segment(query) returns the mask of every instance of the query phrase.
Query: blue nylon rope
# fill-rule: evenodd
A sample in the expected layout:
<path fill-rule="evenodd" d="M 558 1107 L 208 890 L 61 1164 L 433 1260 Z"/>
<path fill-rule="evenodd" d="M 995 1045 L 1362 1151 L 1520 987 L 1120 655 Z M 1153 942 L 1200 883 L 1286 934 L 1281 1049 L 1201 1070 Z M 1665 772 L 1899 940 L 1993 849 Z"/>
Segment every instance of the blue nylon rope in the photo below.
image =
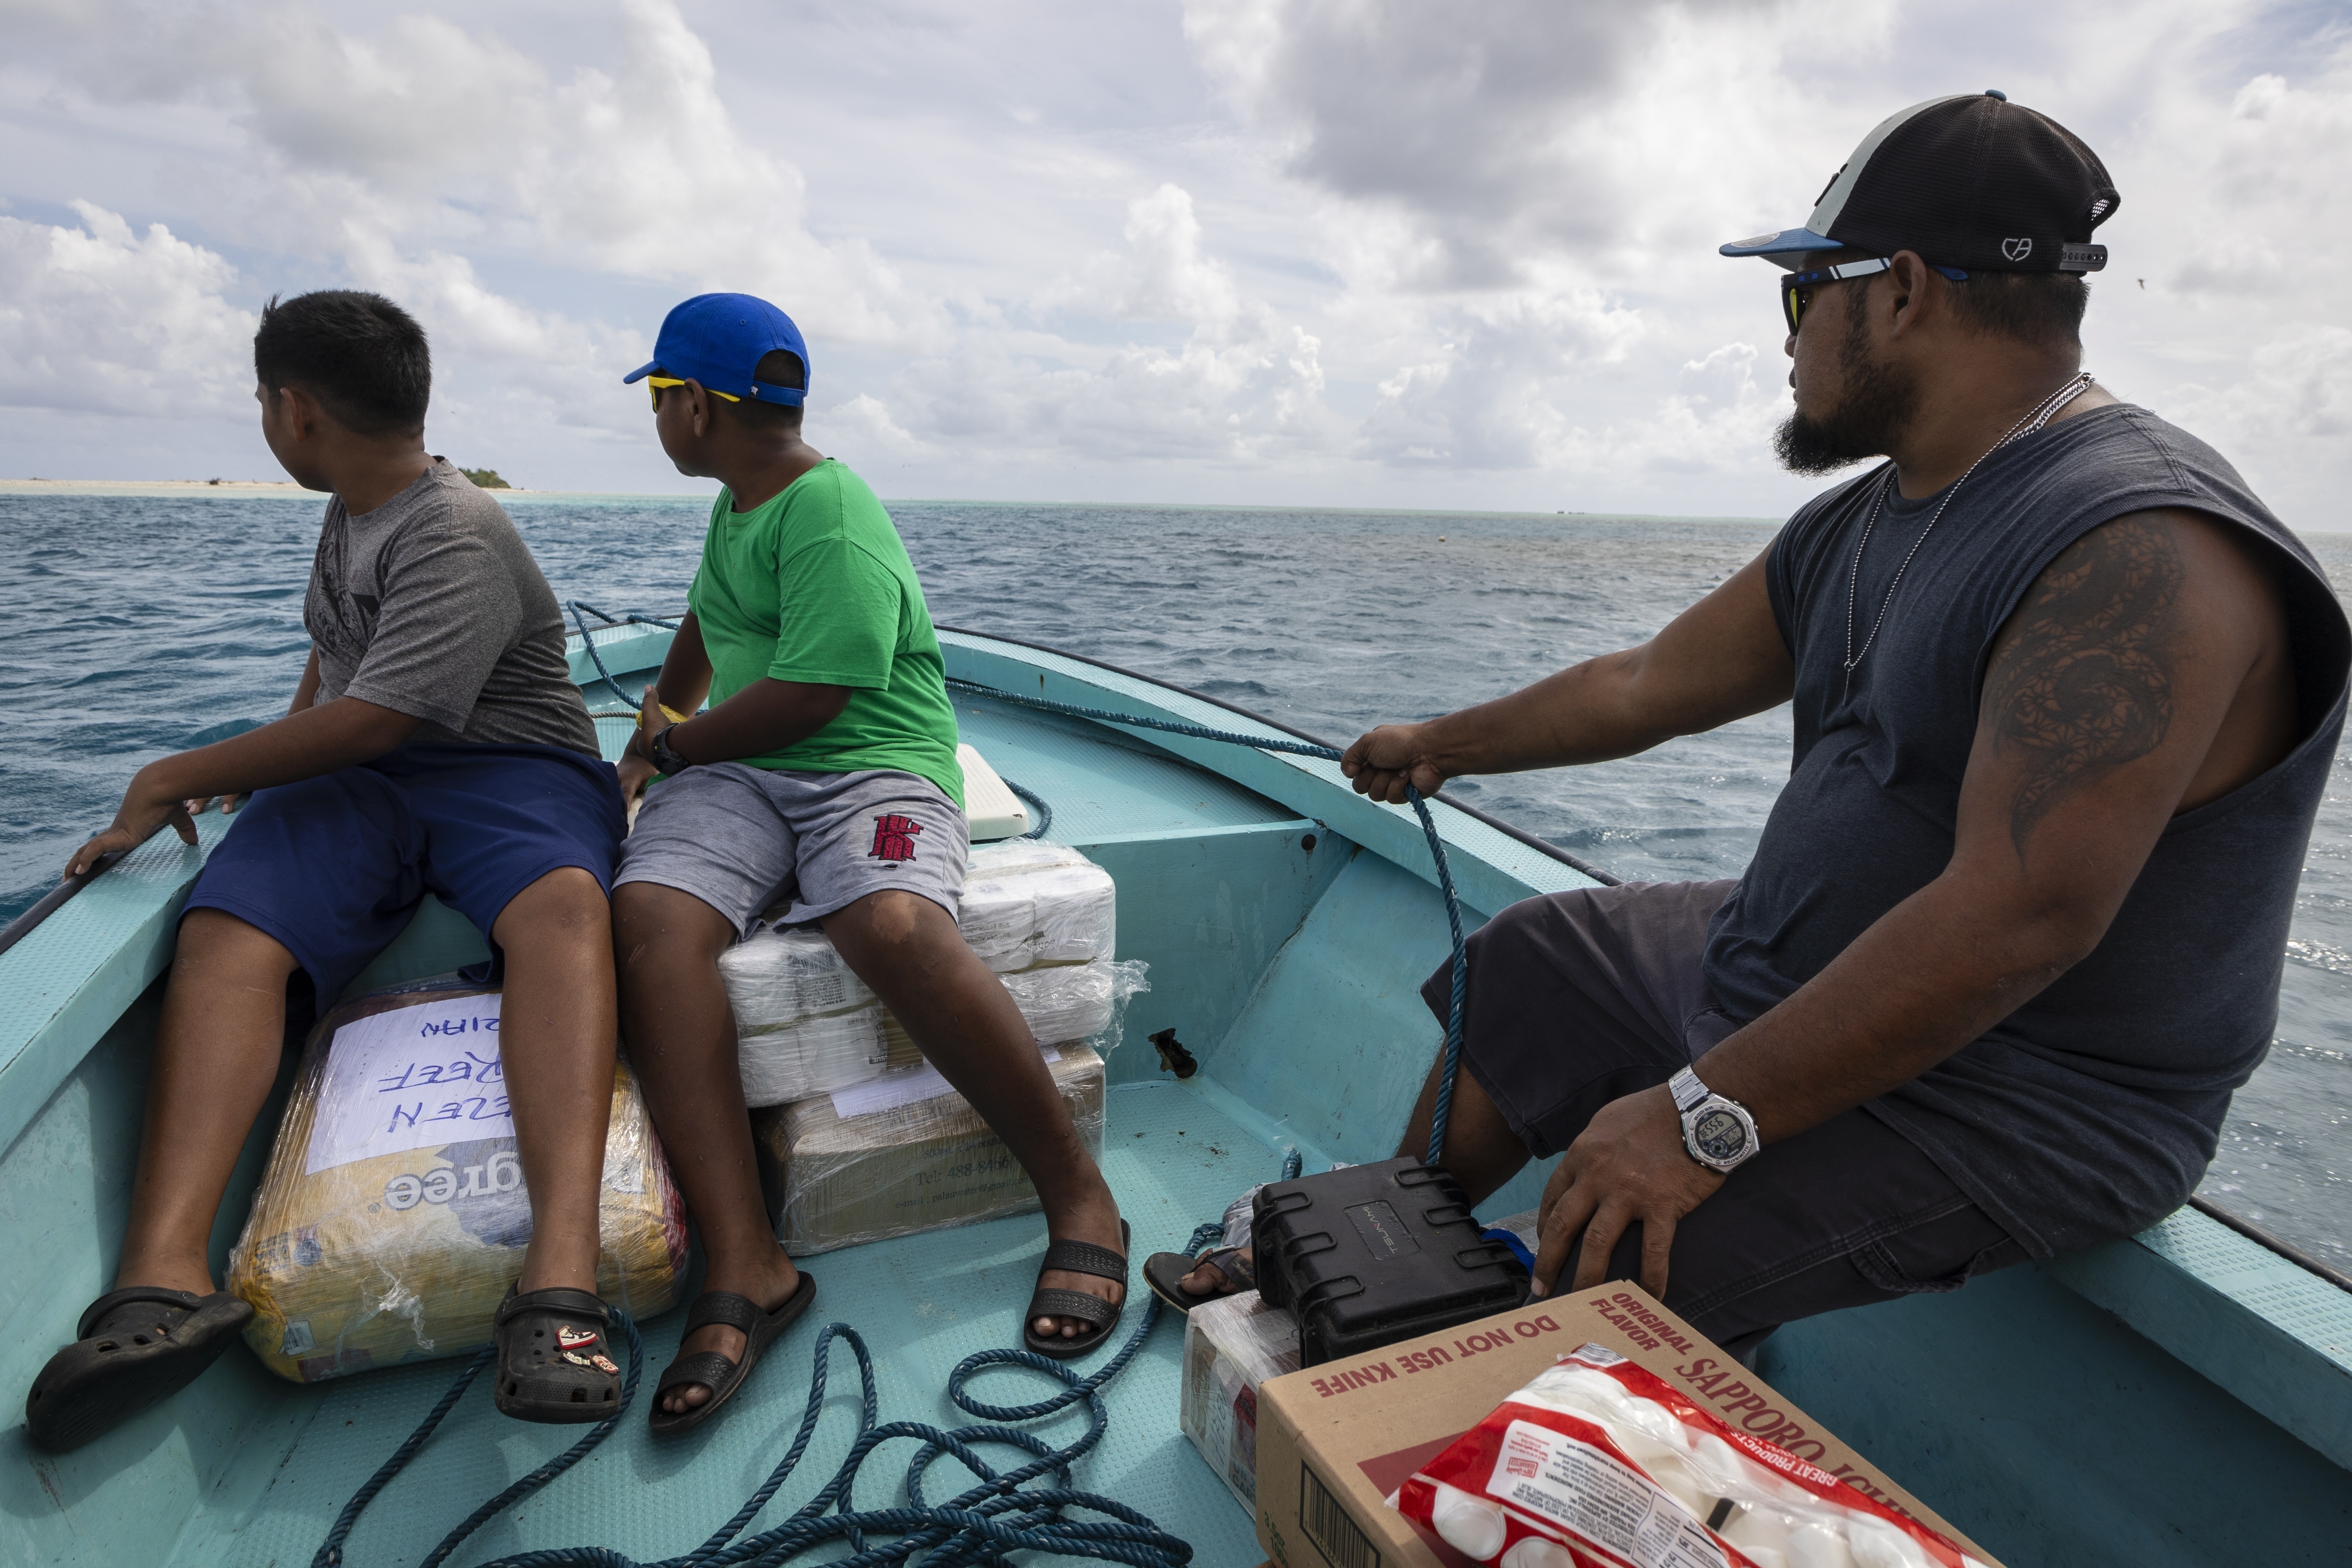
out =
<path fill-rule="evenodd" d="M 1022 1550 L 1152 1568 L 1185 1568 L 1192 1547 L 1125 1503 L 1071 1487 L 1071 1468 L 1107 1432 L 1109 1413 L 1100 1393 L 1134 1360 L 1156 1323 L 1160 1302 L 1146 1290 L 1139 1322 L 1115 1357 L 1084 1379 L 1063 1363 L 1022 1349 L 996 1349 L 968 1355 L 948 1375 L 949 1397 L 980 1423 L 946 1430 L 920 1421 L 880 1424 L 876 1373 L 865 1341 L 845 1322 L 829 1323 L 816 1341 L 809 1394 L 798 1430 L 783 1457 L 732 1518 L 689 1552 L 646 1564 L 604 1546 L 542 1549 L 502 1558 L 482 1568 L 778 1568 L 815 1547 L 845 1538 L 854 1550 L 835 1568 L 879 1568 L 921 1556 L 923 1568 L 976 1568 Z M 860 1368 L 861 1399 L 857 1439 L 832 1478 L 790 1520 L 762 1533 L 735 1540 L 781 1489 L 805 1455 L 823 1413 L 833 1343 L 845 1342 Z M 480 1526 L 554 1479 L 606 1438 L 635 1402 L 644 1359 L 641 1336 L 628 1313 L 613 1313 L 629 1341 L 630 1364 L 619 1408 L 568 1450 L 485 1503 L 441 1541 L 421 1568 L 437 1568 Z M 433 1409 L 344 1508 L 312 1562 L 312 1568 L 341 1568 L 345 1540 L 368 1505 L 414 1457 L 496 1352 L 492 1347 L 477 1354 Z M 920 1443 L 906 1471 L 907 1507 L 858 1510 L 851 1495 L 860 1468 L 878 1446 L 901 1437 Z M 967 1388 L 972 1377 L 996 1367 L 1019 1367 L 1048 1374 L 1064 1384 L 1059 1393 L 1029 1404 L 1006 1406 L 981 1401 Z M 952 1458 L 979 1483 L 940 1504 L 927 1503 L 921 1483 L 931 1464 Z M 1083 1404 L 1087 1430 L 1059 1448 L 1013 1424 L 1050 1416 Z M 982 1443 L 1014 1447 L 1034 1456 L 1027 1464 L 1000 1472 L 975 1451 Z M 1184 1249 L 1192 1254 L 1223 1232 L 1220 1224 L 1199 1226 Z M 1027 1483 L 1050 1474 L 1059 1485 L 1031 1489 Z M 867 1535 L 896 1537 L 886 1544 L 868 1545 Z M 1102 1518 L 1066 1519 L 1070 1508 Z"/>
<path fill-rule="evenodd" d="M 436 1546 L 421 1568 L 437 1568 L 467 1538 L 496 1514 L 548 1484 L 601 1444 L 611 1434 L 634 1398 L 642 1370 L 642 1342 L 635 1322 L 625 1311 L 613 1313 L 627 1338 L 631 1360 L 618 1408 L 567 1450 L 518 1481 L 473 1513 Z M 383 1465 L 370 1477 L 339 1516 L 312 1562 L 312 1568 L 339 1568 L 344 1562 L 342 1544 L 366 1507 L 414 1457 L 484 1367 L 496 1357 L 494 1344 L 478 1352 L 433 1409 Z"/>
<path fill-rule="evenodd" d="M 657 626 L 674 631 L 679 628 L 679 620 L 649 616 L 632 611 L 616 617 L 582 601 L 569 602 L 578 608 L 596 616 L 609 626 L 635 624 Z"/>
<path fill-rule="evenodd" d="M 1466 952 L 1456 893 L 1442 837 L 1422 794 L 1408 782 L 1408 798 L 1424 832 L 1444 900 L 1452 945 L 1450 1004 L 1442 1068 L 1433 1106 L 1425 1164 L 1440 1165 L 1462 1047 L 1466 991 Z M 946 683 L 956 689 L 1033 709 L 1098 721 L 1333 761 L 1343 756 L 1338 749 L 1302 741 L 1222 731 L 1190 723 L 1143 717 L 1030 697 L 951 678 Z"/>
<path fill-rule="evenodd" d="M 604 662 L 591 637 L 582 612 L 589 607 L 576 600 L 567 605 L 583 638 L 583 644 L 602 679 L 622 703 L 634 709 L 638 706 L 620 687 Z M 611 624 L 614 624 L 610 617 L 604 617 Z"/>
<path fill-rule="evenodd" d="M 1034 809 L 1035 820 L 1029 829 L 1019 837 L 1025 839 L 1043 838 L 1050 829 L 1054 814 L 1050 804 L 1043 797 L 1022 785 L 1010 780 L 1000 780 L 1020 799 Z"/>

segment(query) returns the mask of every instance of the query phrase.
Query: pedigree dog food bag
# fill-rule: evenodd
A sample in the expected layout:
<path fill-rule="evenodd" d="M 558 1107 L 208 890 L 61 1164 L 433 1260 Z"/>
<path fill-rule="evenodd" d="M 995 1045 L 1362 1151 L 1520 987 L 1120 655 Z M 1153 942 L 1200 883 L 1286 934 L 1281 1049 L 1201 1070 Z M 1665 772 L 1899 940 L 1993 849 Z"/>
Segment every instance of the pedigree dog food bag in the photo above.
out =
<path fill-rule="evenodd" d="M 230 1262 L 228 1287 L 256 1309 L 245 1334 L 255 1353 L 278 1375 L 307 1384 L 387 1364 L 466 1353 L 489 1342 L 494 1310 L 520 1273 L 531 1223 L 499 1047 L 499 991 L 442 982 L 373 994 L 337 1006 L 311 1031 L 265 1176 Z M 648 1319 L 674 1303 L 688 1249 L 683 1211 L 638 1089 L 625 1065 L 616 1070 L 603 1178 L 599 1291 L 608 1304 Z"/>

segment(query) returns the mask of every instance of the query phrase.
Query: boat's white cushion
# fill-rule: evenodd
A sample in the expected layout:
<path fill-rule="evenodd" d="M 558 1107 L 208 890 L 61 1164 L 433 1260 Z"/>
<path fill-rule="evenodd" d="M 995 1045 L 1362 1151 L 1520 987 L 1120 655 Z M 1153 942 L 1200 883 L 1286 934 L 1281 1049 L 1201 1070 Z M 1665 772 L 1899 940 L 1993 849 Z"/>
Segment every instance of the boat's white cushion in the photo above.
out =
<path fill-rule="evenodd" d="M 1031 824 L 1024 805 L 972 745 L 960 742 L 957 754 L 963 773 L 965 806 L 971 841 L 975 844 L 1020 837 L 1027 832 Z"/>

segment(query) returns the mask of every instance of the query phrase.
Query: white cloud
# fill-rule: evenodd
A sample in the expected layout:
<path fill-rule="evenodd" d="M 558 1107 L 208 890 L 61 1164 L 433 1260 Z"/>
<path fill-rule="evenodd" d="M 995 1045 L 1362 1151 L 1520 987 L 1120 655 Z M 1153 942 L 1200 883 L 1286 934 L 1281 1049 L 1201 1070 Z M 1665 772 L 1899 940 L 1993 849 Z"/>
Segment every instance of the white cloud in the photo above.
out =
<path fill-rule="evenodd" d="M 226 301 L 236 272 L 222 256 L 176 237 L 160 222 L 137 234 L 120 214 L 78 201 L 79 226 L 54 226 L 0 216 L 0 405 L 164 418 L 251 410 L 253 317 Z"/>
<path fill-rule="evenodd" d="M 1118 320 L 1181 320 L 1197 322 L 1230 322 L 1242 309 L 1231 269 L 1207 254 L 1191 194 L 1174 184 L 1162 184 L 1154 193 L 1130 202 L 1123 231 L 1128 249 L 1097 253 L 1076 277 L 1046 288 L 1038 300 L 1043 309 L 1097 314 Z"/>
<path fill-rule="evenodd" d="M 1357 448 L 1358 455 L 1401 466 L 1494 469 L 1559 468 L 1582 455 L 1570 416 L 1560 405 L 1593 367 L 1621 360 L 1643 333 L 1640 319 L 1590 289 L 1529 290 L 1468 301 L 1432 316 L 1449 334 L 1430 360 L 1404 366 L 1380 385 L 1381 399 L 1366 420 Z"/>
<path fill-rule="evenodd" d="M 895 385 L 891 409 L 936 448 L 974 445 L 981 462 L 1009 450 L 1059 450 L 1097 458 L 1198 460 L 1229 465 L 1318 458 L 1340 439 L 1340 426 L 1320 401 L 1325 383 L 1317 338 L 1238 290 L 1230 268 L 1210 255 L 1189 193 L 1172 184 L 1129 203 L 1124 251 L 1098 253 L 1071 276 L 1042 289 L 1027 310 L 1046 321 L 1072 317 L 1177 323 L 1190 330 L 1180 344 L 1093 347 L 1049 333 L 1034 334 L 1020 349 L 1005 339 L 969 333 L 953 353 L 917 360 Z"/>
<path fill-rule="evenodd" d="M 266 166 L 247 190 L 243 212 L 286 250 L 341 257 L 353 248 L 519 250 L 543 263 L 684 285 L 791 295 L 812 328 L 853 342 L 898 342 L 927 322 L 930 306 L 905 291 L 890 267 L 856 238 L 827 244 L 809 231 L 802 174 L 788 160 L 751 141 L 718 91 L 711 51 L 668 0 L 619 0 L 613 69 L 578 67 L 564 80 L 497 35 L 426 14 L 392 15 L 373 36 L 341 29 L 309 10 L 254 7 L 147 16 L 121 8 L 92 7 L 95 41 L 75 59 L 74 79 L 100 103 L 200 101 L 219 106 Z"/>
<path fill-rule="evenodd" d="M 436 337 L 436 437 L 551 485 L 675 485 L 616 375 L 644 357 L 661 312 L 684 292 L 741 287 L 785 303 L 816 345 L 812 431 L 903 493 L 1093 495 L 1763 513 L 1810 489 L 1771 468 L 1767 437 L 1786 399 L 1769 273 L 1713 255 L 1720 239 L 1795 220 L 1867 125 L 1906 100 L 1989 84 L 2056 114 L 2099 148 L 2126 194 L 2088 325 L 2091 363 L 2109 384 L 2214 438 L 2290 519 L 2316 516 L 2352 479 L 2344 419 L 2347 222 L 2333 194 L 2352 184 L 2352 61 L 2346 31 L 2273 0 L 2133 0 L 2090 14 L 2007 0 L 1963 15 L 1913 0 L 1712 0 L 1599 9 L 1516 0 L 1441 8 L 1396 0 L 1169 0 L 1133 8 L 1009 0 L 982 19 L 937 0 L 816 12 L 719 0 L 593 0 L 562 17 L 518 0 L 227 1 L 205 9 L 93 0 L 12 10 L 0 109 L 0 396 L 241 418 L 251 310 L 271 292 L 341 282 L 381 289 L 415 308 Z M 129 367 L 96 394 L 44 390 L 75 359 Z M 24 435 L 0 437 L 0 465 L 48 467 Z"/>

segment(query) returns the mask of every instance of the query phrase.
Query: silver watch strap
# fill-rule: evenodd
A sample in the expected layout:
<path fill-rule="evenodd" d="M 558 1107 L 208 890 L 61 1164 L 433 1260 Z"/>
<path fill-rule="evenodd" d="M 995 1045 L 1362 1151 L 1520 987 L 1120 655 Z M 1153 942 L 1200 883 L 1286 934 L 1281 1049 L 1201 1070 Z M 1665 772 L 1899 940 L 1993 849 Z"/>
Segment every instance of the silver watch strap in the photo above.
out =
<path fill-rule="evenodd" d="M 1678 1111 L 1685 1114 L 1695 1110 L 1708 1098 L 1712 1092 L 1697 1078 L 1694 1068 L 1685 1067 L 1671 1078 L 1668 1085 Z"/>

